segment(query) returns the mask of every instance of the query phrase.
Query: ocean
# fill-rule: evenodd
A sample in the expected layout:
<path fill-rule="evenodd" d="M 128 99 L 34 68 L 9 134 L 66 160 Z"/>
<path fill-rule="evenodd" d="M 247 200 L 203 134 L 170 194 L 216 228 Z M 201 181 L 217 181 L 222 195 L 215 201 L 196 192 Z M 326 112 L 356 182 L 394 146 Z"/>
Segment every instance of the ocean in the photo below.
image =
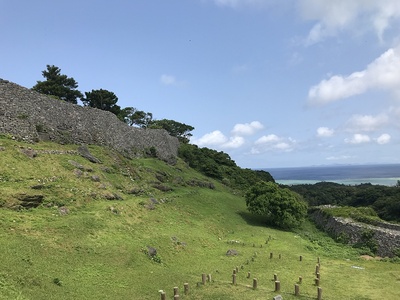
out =
<path fill-rule="evenodd" d="M 281 168 L 275 168 L 263 169 L 271 174 L 277 183 L 288 185 L 299 184 L 312 184 L 323 181 L 332 182 L 349 185 L 355 185 L 363 183 L 369 183 L 378 185 L 395 186 L 400 178 L 400 164 L 379 164 L 375 165 L 337 165 L 321 166 L 303 167 Z"/>

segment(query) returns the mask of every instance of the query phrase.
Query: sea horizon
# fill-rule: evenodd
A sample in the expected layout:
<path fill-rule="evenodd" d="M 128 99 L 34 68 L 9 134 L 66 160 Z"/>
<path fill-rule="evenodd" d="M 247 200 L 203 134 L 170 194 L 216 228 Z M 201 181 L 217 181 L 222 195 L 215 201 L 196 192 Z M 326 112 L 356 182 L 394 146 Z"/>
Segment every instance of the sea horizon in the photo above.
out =
<path fill-rule="evenodd" d="M 261 169 L 270 173 L 277 183 L 286 185 L 305 184 L 314 184 L 318 182 L 333 182 L 348 185 L 355 185 L 367 183 L 376 185 L 395 186 L 400 178 L 400 164 L 367 164 L 363 165 L 359 164 L 343 164 L 339 165 L 323 165 L 303 167 L 265 168 Z"/>

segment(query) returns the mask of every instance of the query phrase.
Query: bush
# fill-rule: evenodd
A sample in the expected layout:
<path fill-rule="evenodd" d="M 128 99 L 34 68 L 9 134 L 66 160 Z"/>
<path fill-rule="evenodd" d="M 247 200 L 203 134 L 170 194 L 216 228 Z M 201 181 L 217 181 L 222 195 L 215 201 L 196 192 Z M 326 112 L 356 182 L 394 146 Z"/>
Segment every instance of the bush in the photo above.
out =
<path fill-rule="evenodd" d="M 247 191 L 245 196 L 247 208 L 251 213 L 264 216 L 268 224 L 285 229 L 292 229 L 299 226 L 307 215 L 307 204 L 302 200 L 301 196 L 287 189 L 280 188 L 277 184 L 270 182 L 259 182 Z"/>

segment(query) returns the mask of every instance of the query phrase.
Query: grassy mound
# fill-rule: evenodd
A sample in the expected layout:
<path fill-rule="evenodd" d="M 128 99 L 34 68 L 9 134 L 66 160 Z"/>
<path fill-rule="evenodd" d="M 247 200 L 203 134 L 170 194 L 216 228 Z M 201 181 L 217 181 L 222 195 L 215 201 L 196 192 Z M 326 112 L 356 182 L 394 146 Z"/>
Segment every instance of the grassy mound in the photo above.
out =
<path fill-rule="evenodd" d="M 318 256 L 321 264 L 320 273 L 323 299 L 396 299 L 400 297 L 400 276 L 399 265 L 391 262 L 360 259 L 357 250 L 336 243 L 308 222 L 297 233 L 280 231 L 265 227 L 262 221 L 250 215 L 246 210 L 244 199 L 238 193 L 188 168 L 181 160 L 174 166 L 149 158 L 129 160 L 104 148 L 89 146 L 88 151 L 101 162 L 95 163 L 82 156 L 75 145 L 60 145 L 51 143 L 27 144 L 2 136 L 0 140 L 0 299 L 160 299 L 159 290 L 165 290 L 168 299 L 173 299 L 173 288 L 178 286 L 181 299 L 268 299 L 280 293 L 286 299 L 298 299 L 294 294 L 294 287 L 301 275 L 300 294 L 302 299 L 316 299 L 315 270 Z M 282 286 L 279 292 L 274 292 L 274 273 L 278 278 Z M 202 285 L 202 274 L 210 275 L 212 281 Z M 188 295 L 183 294 L 183 284 L 188 282 L 190 290 Z M 236 285 L 232 285 L 232 272 L 237 269 Z M 232 250 L 238 255 L 226 256 L 227 250 Z M 254 277 L 258 283 L 257 290 L 252 288 Z"/>

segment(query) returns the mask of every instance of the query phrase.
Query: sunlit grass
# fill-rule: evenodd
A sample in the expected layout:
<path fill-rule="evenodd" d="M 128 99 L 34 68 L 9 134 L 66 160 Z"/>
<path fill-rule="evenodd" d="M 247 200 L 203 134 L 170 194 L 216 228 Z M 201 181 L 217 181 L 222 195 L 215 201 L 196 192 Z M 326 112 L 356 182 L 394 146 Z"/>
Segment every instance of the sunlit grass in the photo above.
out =
<path fill-rule="evenodd" d="M 42 206 L 28 210 L 0 209 L 0 299 L 160 299 L 159 290 L 166 290 L 168 300 L 173 298 L 173 287 L 179 287 L 182 299 L 271 299 L 275 294 L 273 277 L 276 273 L 281 283 L 281 294 L 286 299 L 294 299 L 294 286 L 302 275 L 303 281 L 300 285 L 301 299 L 316 299 L 317 289 L 314 283 L 317 258 L 321 261 L 321 284 L 324 299 L 396 299 L 400 297 L 400 265 L 386 261 L 362 261 L 355 249 L 336 243 L 308 222 L 296 232 L 287 232 L 265 227 L 262 220 L 247 213 L 243 198 L 231 192 L 217 182 L 214 189 L 189 186 L 184 183 L 193 178 L 205 181 L 210 180 L 187 168 L 181 161 L 175 167 L 153 159 L 128 160 L 113 152 L 94 146 L 89 147 L 91 153 L 101 160 L 103 164 L 94 164 L 77 155 L 40 153 L 40 150 L 75 150 L 76 146 L 62 146 L 49 143 L 28 145 L 0 137 L 0 145 L 5 148 L 0 154 L 1 201 L 6 207 L 15 200 L 17 193 L 38 193 L 46 196 Z M 159 172 L 173 191 L 163 192 L 153 187 Z M 153 261 L 144 253 L 148 246 L 156 248 L 160 263 Z M 20 147 L 30 147 L 38 151 L 37 157 L 30 158 L 20 152 Z M 87 168 L 79 177 L 69 160 L 73 160 Z M 122 200 L 105 200 L 105 193 L 118 194 Z M 151 197 L 159 202 L 152 210 L 145 207 Z M 238 266 L 237 285 L 232 285 L 232 272 Z M 201 285 L 203 273 L 211 275 L 212 281 Z M 183 295 L 183 285 L 186 281 L 190 287 L 190 295 Z M 230 249 L 236 250 L 239 255 L 230 257 L 225 254 Z M 258 280 L 258 290 L 252 290 L 253 278 Z M 58 210 L 62 206 L 68 207 L 68 213 L 64 215 Z M 143 190 L 137 194 L 127 193 L 132 189 Z M 45 185 L 40 189 L 31 189 L 34 184 Z M 100 181 L 92 180 L 91 175 L 99 176 Z"/>

